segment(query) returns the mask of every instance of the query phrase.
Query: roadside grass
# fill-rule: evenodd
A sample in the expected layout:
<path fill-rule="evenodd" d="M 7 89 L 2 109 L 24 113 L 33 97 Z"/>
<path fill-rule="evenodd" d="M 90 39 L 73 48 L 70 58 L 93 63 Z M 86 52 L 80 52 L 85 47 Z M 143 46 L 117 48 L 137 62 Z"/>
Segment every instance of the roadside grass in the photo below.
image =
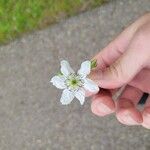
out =
<path fill-rule="evenodd" d="M 44 28 L 50 24 L 58 22 L 60 19 L 75 15 L 76 14 L 80 12 L 82 12 L 88 9 L 94 8 L 101 5 L 108 0 L 0 0 L 0 44 L 4 44 L 25 33 L 26 33 L 40 29 Z"/>

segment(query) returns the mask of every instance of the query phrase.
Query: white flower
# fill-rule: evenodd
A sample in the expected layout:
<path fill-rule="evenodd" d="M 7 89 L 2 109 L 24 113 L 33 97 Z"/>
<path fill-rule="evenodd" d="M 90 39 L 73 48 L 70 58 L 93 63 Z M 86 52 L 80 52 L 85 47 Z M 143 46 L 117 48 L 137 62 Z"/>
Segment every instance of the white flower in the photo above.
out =
<path fill-rule="evenodd" d="M 81 64 L 81 68 L 79 69 L 77 73 L 75 73 L 73 69 L 72 69 L 69 64 L 66 60 L 62 60 L 64 61 L 61 61 L 61 75 L 57 75 L 52 78 L 51 81 L 53 85 L 60 89 L 64 89 L 60 100 L 62 104 L 66 105 L 70 103 L 74 98 L 75 96 L 79 101 L 82 106 L 85 100 L 85 90 L 96 93 L 97 92 L 99 91 L 99 88 L 91 79 L 87 78 L 87 75 L 90 73 L 91 69 L 91 61 L 85 61 Z M 95 66 L 95 61 L 94 64 Z"/>

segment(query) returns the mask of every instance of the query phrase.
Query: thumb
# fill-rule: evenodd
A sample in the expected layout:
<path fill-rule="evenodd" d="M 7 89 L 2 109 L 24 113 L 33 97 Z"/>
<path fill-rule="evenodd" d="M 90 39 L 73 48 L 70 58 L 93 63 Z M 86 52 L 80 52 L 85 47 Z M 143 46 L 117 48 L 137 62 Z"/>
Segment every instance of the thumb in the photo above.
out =
<path fill-rule="evenodd" d="M 96 82 L 100 87 L 105 88 L 111 89 L 118 88 L 126 84 L 132 80 L 136 75 L 142 69 L 146 63 L 147 57 L 144 52 L 143 52 L 139 50 L 129 49 L 117 60 L 104 70 L 102 71 L 99 69 L 97 69 L 93 70 L 89 76 L 89 78 L 90 78 Z"/>

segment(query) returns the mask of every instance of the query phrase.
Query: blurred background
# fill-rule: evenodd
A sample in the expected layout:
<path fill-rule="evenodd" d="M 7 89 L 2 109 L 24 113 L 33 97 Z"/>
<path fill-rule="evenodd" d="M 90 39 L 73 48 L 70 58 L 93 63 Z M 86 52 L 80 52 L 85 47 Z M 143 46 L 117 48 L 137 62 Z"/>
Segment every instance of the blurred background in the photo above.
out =
<path fill-rule="evenodd" d="M 54 23 L 58 22 L 62 19 L 72 16 L 90 9 L 100 6 L 105 2 L 109 0 L 0 0 L 0 43 L 5 43 L 24 33 L 28 33 L 37 29 L 41 29 L 46 27 Z"/>
<path fill-rule="evenodd" d="M 150 131 L 139 126 L 134 127 L 121 125 L 116 119 L 114 115 L 100 118 L 91 113 L 90 106 L 90 99 L 86 100 L 85 104 L 81 106 L 78 101 L 73 101 L 70 105 L 66 106 L 61 105 L 60 100 L 61 91 L 52 86 L 49 82 L 51 77 L 59 70 L 60 60 L 65 59 L 71 63 L 72 67 L 77 69 L 82 61 L 90 59 L 120 33 L 124 28 L 148 11 L 150 11 L 150 0 L 58 0 L 0 0 L 0 150 L 135 150 L 150 150 Z"/>

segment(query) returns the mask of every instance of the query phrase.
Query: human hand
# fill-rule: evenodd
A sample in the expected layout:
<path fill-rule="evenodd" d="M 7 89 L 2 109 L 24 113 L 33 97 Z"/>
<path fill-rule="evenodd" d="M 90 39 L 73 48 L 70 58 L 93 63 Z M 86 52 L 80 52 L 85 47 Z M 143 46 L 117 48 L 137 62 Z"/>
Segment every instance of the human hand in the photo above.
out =
<path fill-rule="evenodd" d="M 148 98 L 145 105 L 142 111 L 137 110 L 137 105 L 144 92 L 150 93 L 150 12 L 139 19 L 127 28 L 113 41 L 92 59 L 97 59 L 97 68 L 90 73 L 90 78 L 96 82 L 102 89 L 99 93 L 93 96 L 92 101 L 91 108 L 93 113 L 99 116 L 104 116 L 116 112 L 116 116 L 119 121 L 124 124 L 129 125 L 141 125 L 145 127 L 150 129 L 150 95 Z M 124 90 L 120 96 L 117 101 L 113 101 L 112 96 L 113 93 L 123 86 L 125 86 Z"/>

